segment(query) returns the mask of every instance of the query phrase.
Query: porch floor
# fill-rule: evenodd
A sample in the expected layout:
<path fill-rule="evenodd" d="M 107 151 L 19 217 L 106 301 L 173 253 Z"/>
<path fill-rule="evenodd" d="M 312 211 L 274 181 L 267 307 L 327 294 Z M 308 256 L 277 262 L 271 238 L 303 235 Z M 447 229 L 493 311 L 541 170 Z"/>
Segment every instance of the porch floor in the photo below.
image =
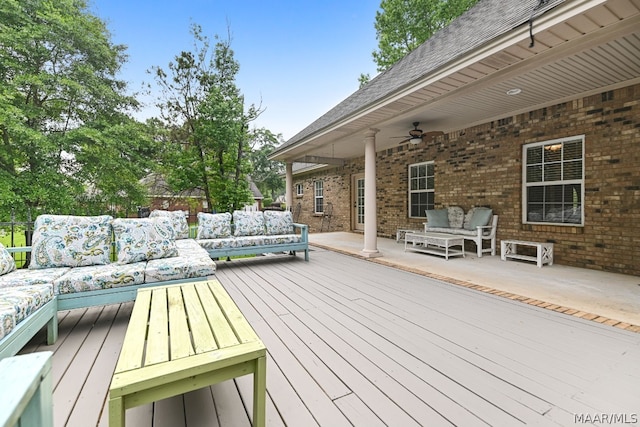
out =
<path fill-rule="evenodd" d="M 281 255 L 219 263 L 217 276 L 267 346 L 267 426 L 462 426 L 573 425 L 603 413 L 618 414 L 629 420 L 638 416 L 640 396 L 640 334 L 425 276 L 314 246 L 310 261 Z M 59 341 L 53 346 L 42 345 L 43 332 L 22 351 L 53 350 L 54 412 L 56 426 L 107 426 L 107 391 L 133 303 L 60 312 Z M 245 377 L 126 411 L 128 426 L 249 426 L 252 389 L 251 377 Z M 535 288 L 540 275 L 557 267 L 539 269 L 522 263 L 498 261 L 487 269 L 497 278 L 503 266 L 516 265 L 528 272 L 513 279 Z M 481 260 L 470 258 L 442 261 L 456 271 Z M 437 258 L 417 253 L 423 263 Z M 430 274 L 441 274 L 433 266 Z"/>

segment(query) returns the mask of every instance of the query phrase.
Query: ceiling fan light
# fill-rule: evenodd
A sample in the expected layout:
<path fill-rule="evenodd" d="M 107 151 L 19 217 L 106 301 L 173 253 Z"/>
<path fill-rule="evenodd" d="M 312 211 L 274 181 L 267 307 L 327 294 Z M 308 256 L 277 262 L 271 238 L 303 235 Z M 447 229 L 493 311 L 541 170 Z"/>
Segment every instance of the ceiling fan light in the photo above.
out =
<path fill-rule="evenodd" d="M 422 137 L 411 137 L 413 138 L 409 139 L 409 143 L 413 145 L 416 145 L 422 142 Z"/>

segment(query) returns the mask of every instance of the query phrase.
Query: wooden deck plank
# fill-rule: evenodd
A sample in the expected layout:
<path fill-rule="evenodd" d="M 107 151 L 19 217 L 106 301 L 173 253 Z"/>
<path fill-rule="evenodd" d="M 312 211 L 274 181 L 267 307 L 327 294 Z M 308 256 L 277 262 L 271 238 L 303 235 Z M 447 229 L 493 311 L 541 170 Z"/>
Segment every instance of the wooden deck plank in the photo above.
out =
<path fill-rule="evenodd" d="M 185 420 L 185 416 L 184 395 L 178 395 L 164 399 L 154 404 L 153 421 L 153 427 L 186 427 Z"/>
<path fill-rule="evenodd" d="M 119 355 L 119 351 L 131 312 L 132 303 L 114 306 L 110 306 L 112 310 L 104 310 L 101 317 L 113 316 L 113 321 L 110 326 L 108 333 L 94 363 L 90 372 L 67 422 L 70 425 L 97 425 L 105 401 L 108 397 L 108 390 L 113 372 Z"/>
<path fill-rule="evenodd" d="M 220 263 L 216 275 L 267 347 L 267 423 L 270 427 L 299 426 L 330 426 L 340 419 L 356 426 L 399 425 L 441 425 L 448 420 L 459 425 L 573 425 L 575 413 L 637 412 L 640 376 L 640 335 L 559 313 L 324 250 L 317 250 L 309 263 L 293 257 L 238 260 Z M 43 345 L 44 329 L 21 352 L 54 350 L 54 413 L 57 427 L 107 426 L 108 410 L 103 401 L 114 361 L 122 343 L 127 314 L 133 303 L 60 312 L 60 338 L 54 346 Z M 127 410 L 127 424 L 138 427 L 183 426 L 249 427 L 253 378 L 248 375 L 180 396 Z"/>
<path fill-rule="evenodd" d="M 98 357 L 110 328 L 114 316 L 119 306 L 104 306 L 99 312 L 99 317 L 93 322 L 87 330 L 83 328 L 86 333 L 85 337 L 81 345 L 77 347 L 73 359 L 69 365 L 68 370 L 72 375 L 63 375 L 54 390 L 54 425 L 66 425 L 67 421 L 70 417 L 77 400 L 80 396 L 87 377 L 89 376 L 93 367 L 95 361 Z M 82 382 L 77 380 L 82 378 Z M 77 335 L 72 334 L 73 338 Z"/>
<path fill-rule="evenodd" d="M 372 277 L 366 277 L 370 274 L 370 269 L 349 269 L 350 272 L 356 271 L 360 276 L 359 282 L 356 276 L 350 278 L 348 273 L 344 275 L 340 273 L 339 277 L 326 275 L 326 268 L 322 272 L 314 271 L 309 274 L 313 279 L 296 277 L 297 274 L 302 275 L 301 270 L 296 267 L 288 269 L 289 263 L 278 263 L 274 270 L 280 269 L 279 274 L 273 273 L 273 269 L 267 274 L 259 269 L 261 268 L 258 264 L 254 266 L 249 263 L 246 264 L 260 273 L 256 274 L 264 280 L 271 280 L 274 274 L 278 275 L 282 278 L 279 283 L 294 283 L 294 287 L 298 285 L 306 290 L 310 283 L 323 282 L 326 286 L 332 288 L 326 292 L 328 300 L 337 301 L 338 295 L 341 291 L 335 289 L 346 283 L 353 284 L 353 286 L 360 286 L 363 281 L 367 283 L 374 282 L 378 280 L 385 280 L 381 276 L 381 271 L 377 270 L 372 275 Z M 471 290 L 439 284 L 437 286 L 449 288 L 449 294 L 453 290 L 455 301 L 450 302 L 454 306 L 453 313 L 446 313 L 445 318 L 450 317 L 455 320 L 457 313 L 455 306 L 459 303 L 460 293 L 464 296 L 470 294 L 474 299 L 480 294 L 481 298 L 488 299 L 491 306 L 490 311 L 496 309 L 492 306 L 496 304 L 503 309 L 504 304 L 511 303 L 511 309 L 517 312 L 523 308 L 523 307 L 530 312 L 528 314 L 531 318 L 530 322 L 544 321 L 551 322 L 558 322 L 559 318 L 563 324 L 571 329 L 571 334 L 575 333 L 576 329 L 593 333 L 593 325 L 590 324 L 567 316 L 558 316 L 557 314 L 520 304 L 519 303 L 497 298 L 490 295 L 482 294 Z M 499 379 L 498 386 L 500 381 L 507 387 L 505 390 L 496 392 L 495 385 L 493 391 L 489 390 L 484 393 L 497 393 L 494 395 L 498 397 L 506 395 L 509 396 L 509 387 L 514 390 L 520 391 L 520 396 L 516 392 L 516 396 L 511 398 L 515 402 L 511 404 L 517 409 L 519 405 L 529 409 L 523 409 L 527 411 L 531 410 L 535 413 L 544 413 L 545 410 L 549 410 L 549 405 L 541 399 L 534 393 L 524 393 L 517 388 L 518 380 L 521 380 L 516 373 L 509 374 L 516 379 L 514 382 L 512 378 Z M 504 325 L 495 322 L 496 319 L 489 318 L 492 322 L 485 322 L 475 331 L 482 334 L 484 329 L 498 328 L 497 331 L 489 331 L 499 338 L 503 343 L 509 343 L 513 338 L 513 333 L 509 332 L 512 336 L 504 338 L 504 332 L 500 330 L 500 326 L 504 327 Z M 413 295 L 405 290 L 401 291 L 406 297 L 391 304 L 397 307 L 404 307 L 406 303 L 411 303 L 415 300 L 422 300 L 419 296 Z M 387 289 L 379 290 L 369 291 L 372 297 L 374 302 L 387 301 L 390 295 L 384 295 Z M 416 310 L 421 309 L 424 311 L 437 310 L 435 315 L 440 316 L 441 312 L 451 308 L 451 306 L 445 306 L 443 307 L 417 307 Z M 464 351 L 470 353 L 475 359 L 470 362 L 475 363 L 482 362 L 484 355 L 474 355 L 472 345 L 469 349 L 462 347 Z M 570 407 L 573 402 L 567 398 L 569 395 L 560 396 L 554 391 L 550 397 L 563 400 L 565 405 Z M 548 360 L 553 360 L 553 356 L 554 352 L 557 348 L 550 349 L 546 346 L 542 346 L 543 350 L 547 352 Z M 552 377 L 549 381 L 543 381 L 539 389 L 545 391 L 549 388 L 549 384 L 553 384 L 554 380 Z M 585 340 L 577 340 L 578 344 L 583 343 L 582 348 L 589 348 L 593 341 Z M 460 329 L 469 328 L 469 324 L 473 328 L 472 321 L 462 322 L 458 327 Z M 579 379 L 572 378 L 570 374 L 569 377 L 573 383 L 574 389 L 580 386 Z M 531 376 L 534 377 L 544 371 L 545 366 L 541 366 L 539 370 L 532 372 Z M 527 342 L 527 334 L 517 337 L 521 342 Z M 396 282 L 387 283 L 391 288 L 395 288 L 399 282 L 396 276 Z M 367 290 L 363 290 L 362 302 L 367 300 Z M 578 355 L 580 351 L 573 351 L 568 353 L 568 357 Z M 281 292 L 287 295 L 286 299 L 290 299 L 292 294 L 283 289 Z M 562 375 L 563 366 L 556 370 L 555 375 Z M 509 365 L 517 365 L 513 360 L 506 364 L 508 374 Z M 623 345 L 632 345 L 628 338 L 630 334 L 623 334 L 626 338 L 628 343 Z M 590 409 L 583 405 L 574 405 L 575 408 Z M 353 289 L 348 290 L 349 299 L 353 297 Z M 534 381 L 539 381 L 539 379 L 525 378 L 535 385 Z M 417 315 L 414 311 L 405 315 L 409 317 Z M 314 289 L 316 296 L 318 295 L 318 290 L 323 291 L 321 287 Z M 309 305 L 322 304 L 316 300 Z M 540 330 L 533 325 L 531 330 L 536 331 Z M 337 269 L 342 269 L 333 263 L 330 264 Z M 539 345 L 529 343 L 529 347 Z M 472 316 L 471 319 L 475 322 L 478 320 Z M 422 293 L 426 292 L 424 288 L 420 288 Z M 445 332 L 449 325 L 443 326 Z M 421 280 L 425 278 L 413 275 Z M 609 330 L 604 330 L 605 334 L 609 334 Z M 430 301 L 429 297 L 425 297 L 426 301 Z M 522 351 L 526 351 L 528 347 L 524 347 Z M 504 367 L 500 366 L 498 367 L 504 371 Z M 614 338 L 611 343 L 618 341 Z M 275 282 L 268 285 L 275 286 Z M 582 374 L 580 368 L 577 373 Z M 537 365 L 546 365 L 546 362 Z M 294 310 L 290 306 L 289 311 Z M 575 366 L 576 360 L 572 361 Z M 388 270 L 395 272 L 392 268 Z M 413 291 L 416 285 L 410 290 Z M 420 320 L 420 317 L 415 318 Z"/>
<path fill-rule="evenodd" d="M 400 423 L 397 425 L 418 425 L 418 423 L 413 419 L 395 403 L 389 399 L 373 384 L 374 380 L 370 379 L 358 372 L 351 363 L 342 358 L 335 358 L 333 368 L 337 375 L 344 380 L 349 377 L 355 384 L 355 387 L 361 392 L 370 397 L 370 401 L 375 401 L 375 405 L 380 417 L 387 420 L 388 423 Z M 354 353 L 347 345 L 334 351 L 340 355 L 343 351 Z M 380 380 L 389 384 L 395 382 L 391 379 L 381 374 Z M 330 331 L 320 325 L 314 324 L 319 328 L 313 331 L 323 330 L 323 333 L 331 335 Z M 245 298 L 252 301 L 250 288 L 247 288 L 242 290 L 246 293 Z M 416 400 L 411 398 L 410 393 L 407 393 L 402 396 L 410 400 Z M 268 350 L 271 344 L 271 340 L 264 340 Z M 313 318 L 307 317 L 307 321 L 313 322 Z M 224 279 L 219 276 L 222 283 L 224 283 Z M 268 316 L 272 316 L 275 314 L 269 313 Z M 340 342 L 339 337 L 336 342 Z M 349 386 L 353 390 L 354 386 Z"/>
<path fill-rule="evenodd" d="M 296 363 L 300 363 L 320 386 L 330 399 L 335 399 L 352 392 L 344 384 L 303 342 L 314 338 L 313 334 L 302 337 L 298 337 L 288 328 L 282 320 L 285 316 L 289 316 L 287 307 L 287 314 L 275 315 L 267 315 L 263 319 L 277 334 L 278 340 L 274 343 L 280 348 L 284 348 L 288 351 L 282 353 L 287 357 L 291 354 L 295 354 Z M 262 298 L 267 292 L 259 286 L 254 286 L 257 282 L 243 281 L 241 286 L 237 282 L 234 283 L 236 287 L 240 286 L 247 292 L 253 292 L 255 295 L 248 295 L 253 302 L 254 307 L 256 307 L 255 301 L 259 298 L 262 303 L 263 312 L 269 309 L 269 299 Z M 273 351 L 272 346 L 268 346 L 269 351 Z"/>
<path fill-rule="evenodd" d="M 384 427 L 385 425 L 380 418 L 376 416 L 374 412 L 362 402 L 356 394 L 351 393 L 351 394 L 336 399 L 335 402 L 338 407 L 347 417 L 353 425 L 355 427 Z"/>

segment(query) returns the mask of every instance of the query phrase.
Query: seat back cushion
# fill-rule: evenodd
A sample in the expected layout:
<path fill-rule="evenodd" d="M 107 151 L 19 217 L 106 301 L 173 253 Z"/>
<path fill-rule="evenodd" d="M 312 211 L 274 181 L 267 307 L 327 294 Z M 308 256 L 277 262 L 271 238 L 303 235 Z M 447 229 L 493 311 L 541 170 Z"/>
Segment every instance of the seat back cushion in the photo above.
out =
<path fill-rule="evenodd" d="M 493 214 L 492 209 L 484 207 L 477 207 L 470 209 L 465 218 L 464 228 L 470 230 L 475 230 L 479 226 L 484 226 L 489 225 Z"/>
<path fill-rule="evenodd" d="M 175 239 L 185 239 L 189 238 L 189 226 L 187 220 L 188 212 L 180 210 L 174 211 L 159 210 L 155 210 L 150 213 L 149 218 L 164 217 L 170 217 L 173 227 L 175 231 Z"/>
<path fill-rule="evenodd" d="M 256 236 L 265 234 L 264 216 L 261 211 L 254 211 L 250 212 L 244 211 L 234 211 L 233 215 L 234 231 L 234 236 Z"/>
<path fill-rule="evenodd" d="M 264 218 L 266 235 L 274 235 L 293 234 L 294 231 L 292 215 L 290 211 L 264 211 Z"/>
<path fill-rule="evenodd" d="M 51 215 L 45 214 L 37 217 L 34 226 L 34 233 L 32 239 L 32 256 L 29 268 L 36 269 L 58 267 L 72 267 L 108 264 L 112 239 L 112 227 L 111 223 L 112 217 L 108 215 L 92 216 Z"/>
<path fill-rule="evenodd" d="M 127 264 L 155 259 L 173 257 L 178 255 L 178 251 L 174 239 L 174 230 L 173 225 L 169 217 L 156 217 L 154 218 L 138 218 L 132 219 L 124 218 L 120 218 L 113 220 L 113 226 L 116 248 L 116 256 L 118 264 Z"/>
<path fill-rule="evenodd" d="M 447 209 L 448 211 L 449 227 L 459 229 L 463 228 L 465 216 L 463 208 L 459 206 L 449 206 Z"/>
<path fill-rule="evenodd" d="M 448 209 L 434 209 L 432 210 L 426 210 L 427 222 L 427 226 L 430 228 L 436 227 L 441 228 L 449 228 Z"/>
<path fill-rule="evenodd" d="M 10 253 L 6 249 L 0 242 L 0 276 L 10 272 L 16 269 L 16 265 L 14 260 Z"/>
<path fill-rule="evenodd" d="M 200 212 L 197 216 L 198 220 L 197 239 L 207 239 L 226 238 L 231 236 L 231 220 L 232 216 L 229 212 L 214 214 Z"/>

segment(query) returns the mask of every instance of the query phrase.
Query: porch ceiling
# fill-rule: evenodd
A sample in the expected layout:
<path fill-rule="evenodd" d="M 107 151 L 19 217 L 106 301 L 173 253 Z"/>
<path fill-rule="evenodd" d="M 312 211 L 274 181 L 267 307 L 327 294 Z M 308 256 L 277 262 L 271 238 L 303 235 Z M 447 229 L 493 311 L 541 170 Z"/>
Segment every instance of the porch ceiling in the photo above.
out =
<path fill-rule="evenodd" d="M 340 121 L 315 133 L 277 154 L 275 158 L 288 161 L 304 161 L 306 156 L 346 159 L 363 156 L 363 133 L 370 128 L 381 129 L 376 136 L 376 146 L 379 151 L 398 146 L 399 139 L 394 137 L 404 136 L 412 127 L 411 123 L 417 121 L 423 131 L 440 130 L 446 133 L 460 131 L 473 126 L 616 88 L 640 83 L 640 0 L 608 0 L 604 1 L 566 2 L 536 19 L 533 26 L 535 45 L 530 47 L 529 26 L 523 25 L 471 53 L 380 100 L 375 104 L 344 118 Z M 515 88 L 522 90 L 519 95 L 509 96 L 506 91 Z"/>

